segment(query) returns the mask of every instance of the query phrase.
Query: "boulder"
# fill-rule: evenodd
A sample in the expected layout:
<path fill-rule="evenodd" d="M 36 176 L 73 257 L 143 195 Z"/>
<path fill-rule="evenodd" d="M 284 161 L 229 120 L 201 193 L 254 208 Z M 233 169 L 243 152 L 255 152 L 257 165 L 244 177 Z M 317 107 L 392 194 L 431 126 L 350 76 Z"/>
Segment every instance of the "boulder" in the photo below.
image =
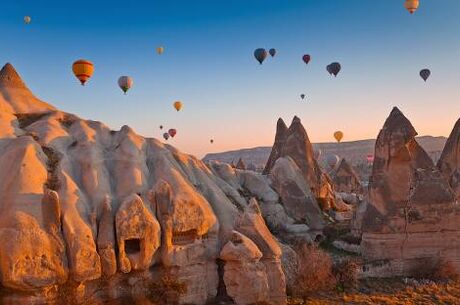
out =
<path fill-rule="evenodd" d="M 300 169 L 290 157 L 282 157 L 277 160 L 274 166 L 271 170 L 270 177 L 272 181 L 272 186 L 281 197 L 281 201 L 285 208 L 287 214 L 297 223 L 307 224 L 312 230 L 321 231 L 324 227 L 324 223 L 321 211 L 315 198 L 302 175 Z"/>
<path fill-rule="evenodd" d="M 259 261 L 263 255 L 255 243 L 241 233 L 234 231 L 228 241 L 223 248 L 220 254 L 220 259 L 224 260 L 224 274 L 223 278 L 227 293 L 234 301 L 236 304 L 241 305 L 263 303 L 270 303 L 269 292 L 269 285 L 266 270 L 264 264 Z"/>

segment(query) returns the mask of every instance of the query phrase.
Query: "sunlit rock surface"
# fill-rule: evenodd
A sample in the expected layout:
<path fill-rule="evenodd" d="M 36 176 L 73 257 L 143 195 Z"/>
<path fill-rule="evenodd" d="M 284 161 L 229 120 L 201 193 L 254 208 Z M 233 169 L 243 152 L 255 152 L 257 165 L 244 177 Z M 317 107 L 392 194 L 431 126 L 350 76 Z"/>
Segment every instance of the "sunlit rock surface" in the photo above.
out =
<path fill-rule="evenodd" d="M 375 150 L 375 158 L 369 191 L 369 202 L 363 218 L 362 228 L 363 232 L 361 249 L 365 258 L 369 263 L 368 272 L 376 276 L 416 275 L 420 270 L 428 270 L 443 262 L 449 262 L 460 270 L 460 241 L 458 237 L 460 233 L 460 210 L 453 191 L 431 159 L 415 140 L 417 133 L 409 121 L 398 109 L 394 108 L 379 134 Z"/>

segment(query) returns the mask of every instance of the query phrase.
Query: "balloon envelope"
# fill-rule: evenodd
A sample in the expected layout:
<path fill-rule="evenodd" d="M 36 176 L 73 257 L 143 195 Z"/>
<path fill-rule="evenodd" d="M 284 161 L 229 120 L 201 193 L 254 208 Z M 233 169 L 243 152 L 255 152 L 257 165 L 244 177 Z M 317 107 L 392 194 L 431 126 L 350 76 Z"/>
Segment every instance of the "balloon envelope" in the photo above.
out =
<path fill-rule="evenodd" d="M 211 138 L 210 143 L 213 144 L 214 142 L 213 138 L 212 140 Z"/>
<path fill-rule="evenodd" d="M 422 79 L 426 82 L 429 77 L 430 77 L 431 73 L 432 72 L 428 69 L 424 69 L 420 71 L 420 75 Z"/>
<path fill-rule="evenodd" d="M 159 126 L 160 130 L 163 129 L 163 125 L 161 125 Z"/>
<path fill-rule="evenodd" d="M 276 49 L 272 48 L 269 50 L 269 53 L 273 58 L 276 54 Z"/>
<path fill-rule="evenodd" d="M 133 85 L 133 80 L 131 77 L 127 76 L 120 76 L 118 80 L 118 84 L 119 86 L 125 94 Z"/>
<path fill-rule="evenodd" d="M 340 63 L 336 62 L 334 62 L 327 66 L 327 71 L 332 75 L 337 76 L 341 69 L 341 67 Z"/>
<path fill-rule="evenodd" d="M 173 104 L 173 107 L 178 111 L 180 111 L 183 107 L 183 103 L 179 101 L 175 101 Z"/>
<path fill-rule="evenodd" d="M 162 46 L 159 47 L 158 46 L 156 50 L 158 55 L 160 55 L 164 53 L 164 47 Z"/>
<path fill-rule="evenodd" d="M 419 5 L 419 0 L 406 0 L 404 4 L 405 8 L 412 14 L 418 9 Z"/>
<path fill-rule="evenodd" d="M 300 96 L 302 100 L 305 99 L 306 95 L 305 94 L 301 94 Z"/>
<path fill-rule="evenodd" d="M 370 154 L 369 155 L 368 154 L 366 158 L 368 162 L 369 163 L 373 163 L 374 161 L 374 155 Z"/>
<path fill-rule="evenodd" d="M 24 19 L 25 24 L 30 24 L 31 22 L 31 17 L 29 16 L 25 16 Z"/>
<path fill-rule="evenodd" d="M 306 55 L 303 55 L 302 59 L 306 65 L 307 64 L 310 62 L 311 58 L 312 57 L 308 54 L 304 54 Z"/>
<path fill-rule="evenodd" d="M 94 66 L 92 62 L 91 62 L 87 60 L 82 59 L 75 61 L 72 66 L 72 69 L 74 74 L 81 83 L 83 86 L 93 74 L 94 70 Z"/>
<path fill-rule="evenodd" d="M 334 132 L 334 138 L 335 138 L 337 142 L 341 142 L 341 139 L 342 141 L 344 135 L 342 131 L 338 131 Z"/>
<path fill-rule="evenodd" d="M 267 56 L 267 52 L 266 50 L 262 48 L 259 48 L 254 51 L 254 56 L 259 63 L 262 64 L 264 60 L 265 60 Z"/>
<path fill-rule="evenodd" d="M 163 133 L 163 138 L 166 140 L 168 140 L 170 136 L 169 137 L 169 133 Z"/>
<path fill-rule="evenodd" d="M 175 137 L 176 133 L 177 133 L 176 129 L 169 129 L 169 131 L 168 132 L 171 137 Z"/>
<path fill-rule="evenodd" d="M 326 158 L 326 161 L 329 166 L 333 169 L 336 167 L 340 159 L 337 155 L 333 154 L 329 154 Z"/>

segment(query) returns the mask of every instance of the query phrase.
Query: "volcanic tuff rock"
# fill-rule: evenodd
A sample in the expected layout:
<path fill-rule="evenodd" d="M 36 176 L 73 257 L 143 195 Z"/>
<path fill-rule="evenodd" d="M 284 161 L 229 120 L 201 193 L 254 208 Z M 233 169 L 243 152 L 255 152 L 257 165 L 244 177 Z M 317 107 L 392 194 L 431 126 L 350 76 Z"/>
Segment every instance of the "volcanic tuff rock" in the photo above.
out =
<path fill-rule="evenodd" d="M 414 139 L 417 133 L 409 121 L 398 109 L 394 108 L 379 134 L 375 150 L 375 157 L 369 191 L 369 202 L 363 218 L 362 228 L 363 232 L 361 247 L 365 258 L 369 263 L 368 273 L 378 276 L 386 276 L 411 275 L 430 268 L 435 268 L 439 263 L 450 262 L 460 271 L 460 242 L 458 238 L 460 231 L 460 211 L 453 192 L 448 184 L 427 154 Z"/>
<path fill-rule="evenodd" d="M 278 120 L 275 141 L 269 159 L 263 172 L 265 174 L 270 173 L 277 160 L 282 157 L 289 157 L 295 162 L 315 197 L 321 202 L 321 206 L 326 210 L 334 207 L 335 203 L 335 197 L 333 188 L 330 179 L 321 169 L 314 157 L 313 148 L 307 134 L 298 117 L 294 117 L 290 127 L 288 129 L 281 118 Z"/>
<path fill-rule="evenodd" d="M 74 115 L 62 112 L 34 97 L 11 65 L 7 65 L 0 71 L 0 206 L 2 210 L 0 217 L 0 266 L 1 282 L 4 287 L 22 290 L 45 290 L 67 282 L 76 282 L 82 295 L 99 278 L 137 277 L 135 270 L 146 272 L 152 267 L 166 269 L 187 286 L 187 293 L 180 297 L 179 303 L 203 304 L 216 296 L 219 277 L 216 261 L 222 249 L 236 232 L 243 234 L 260 249 L 257 264 L 264 273 L 262 281 L 269 287 L 269 301 L 278 304 L 286 303 L 285 282 L 280 260 L 281 253 L 278 244 L 269 231 L 254 199 L 249 203 L 252 196 L 264 203 L 277 204 L 279 196 L 271 187 L 267 178 L 254 172 L 216 166 L 208 167 L 201 161 L 155 139 L 143 138 L 126 125 L 119 131 L 113 131 L 100 122 L 81 119 Z M 242 282 L 247 274 L 230 272 L 225 276 Z"/>
<path fill-rule="evenodd" d="M 458 201 L 460 198 L 460 118 L 456 123 L 448 139 L 440 159 L 438 163 L 438 167 L 441 171 L 443 175 L 449 182 L 449 183 L 455 192 Z"/>
<path fill-rule="evenodd" d="M 332 177 L 335 186 L 335 190 L 338 192 L 359 194 L 363 192 L 362 186 L 359 178 L 357 174 L 350 164 L 344 159 L 342 159 L 338 167 L 335 171 Z"/>

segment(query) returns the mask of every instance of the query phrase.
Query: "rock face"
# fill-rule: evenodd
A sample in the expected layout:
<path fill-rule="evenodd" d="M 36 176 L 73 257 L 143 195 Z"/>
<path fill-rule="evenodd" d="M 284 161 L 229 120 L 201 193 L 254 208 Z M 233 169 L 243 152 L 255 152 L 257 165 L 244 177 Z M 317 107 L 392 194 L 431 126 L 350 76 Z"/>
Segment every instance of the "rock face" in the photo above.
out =
<path fill-rule="evenodd" d="M 434 268 L 438 263 L 448 261 L 460 270 L 460 258 L 458 254 L 460 243 L 458 236 L 460 232 L 460 212 L 453 191 L 427 154 L 415 140 L 416 132 L 411 124 L 398 109 L 394 108 L 380 132 L 376 143 L 374 164 L 369 191 L 369 202 L 363 217 L 362 229 L 363 231 L 361 249 L 365 258 L 369 262 L 368 271 L 372 275 L 385 276 L 411 275 Z"/>
<path fill-rule="evenodd" d="M 270 176 L 273 182 L 274 189 L 279 193 L 286 211 L 289 216 L 297 223 L 305 223 L 312 229 L 316 231 L 321 231 L 324 226 L 324 222 L 322 219 L 321 211 L 311 190 L 306 182 L 303 178 L 301 171 L 294 161 L 289 157 L 286 158 L 282 157 L 277 160 L 271 171 Z"/>
<path fill-rule="evenodd" d="M 447 141 L 446 145 L 438 162 L 438 167 L 441 171 L 443 175 L 447 180 L 454 191 L 456 195 L 457 200 L 460 200 L 460 118 L 456 123 Z"/>
<path fill-rule="evenodd" d="M 277 160 L 282 157 L 289 157 L 295 162 L 311 191 L 320 203 L 321 207 L 326 210 L 333 208 L 335 204 L 335 199 L 334 190 L 329 177 L 322 171 L 314 157 L 313 148 L 307 134 L 298 117 L 294 117 L 290 127 L 288 129 L 282 119 L 278 119 L 275 141 L 268 161 L 263 172 L 265 174 L 269 174 L 274 166 Z"/>
<path fill-rule="evenodd" d="M 243 159 L 240 158 L 237 163 L 236 166 L 236 168 L 242 170 L 246 170 L 246 166 L 244 162 L 243 163 Z"/>
<path fill-rule="evenodd" d="M 118 249 L 120 272 L 128 273 L 132 270 L 144 270 L 150 267 L 153 262 L 153 257 L 160 244 L 160 226 L 158 222 L 151 213 L 145 206 L 141 198 L 134 194 L 125 199 L 125 200 L 118 209 L 115 220 Z"/>
<path fill-rule="evenodd" d="M 224 276 L 224 280 L 228 294 L 237 304 L 255 304 L 269 301 L 269 287 L 266 270 L 264 264 L 260 262 L 262 254 L 256 245 L 248 238 L 234 230 L 229 240 L 220 253 L 220 257 L 225 263 Z"/>
<path fill-rule="evenodd" d="M 335 189 L 338 192 L 348 193 L 361 194 L 363 191 L 360 179 L 355 171 L 348 162 L 344 159 L 342 159 L 332 178 L 333 178 Z"/>
<path fill-rule="evenodd" d="M 238 255 L 247 258 L 254 270 L 260 270 L 260 294 L 256 299 L 263 299 L 274 304 L 286 304 L 285 281 L 281 267 L 279 246 L 267 227 L 258 206 L 249 199 L 255 197 L 265 204 L 279 207 L 279 196 L 271 186 L 268 178 L 252 171 L 236 170 L 228 166 L 207 166 L 201 161 L 155 139 L 143 138 L 126 125 L 114 132 L 100 122 L 81 119 L 74 115 L 62 112 L 34 97 L 11 65 L 7 65 L 0 71 L 0 206 L 2 210 L 0 217 L 0 267 L 1 283 L 4 287 L 25 291 L 47 291 L 67 282 L 76 283 L 80 292 L 85 293 L 85 287 L 94 286 L 103 277 L 112 281 L 122 277 L 130 278 L 149 273 L 152 268 L 162 268 L 187 286 L 187 292 L 179 297 L 179 303 L 203 304 L 216 298 L 218 283 L 230 278 L 237 282 L 248 281 L 247 274 L 228 269 L 228 274 L 219 275 L 216 260 L 237 232 L 244 235 L 245 244 L 252 247 L 237 247 Z M 240 287 L 237 291 L 227 288 L 235 299 L 251 293 L 246 287 Z M 228 258 L 227 249 L 222 256 Z"/>

